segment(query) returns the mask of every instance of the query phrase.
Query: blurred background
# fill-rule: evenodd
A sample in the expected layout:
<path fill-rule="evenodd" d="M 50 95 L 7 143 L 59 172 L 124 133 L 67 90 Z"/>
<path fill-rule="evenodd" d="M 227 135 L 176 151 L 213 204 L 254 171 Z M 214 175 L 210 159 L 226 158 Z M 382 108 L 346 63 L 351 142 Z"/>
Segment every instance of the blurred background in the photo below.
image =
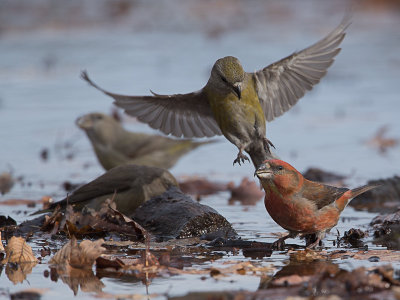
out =
<path fill-rule="evenodd" d="M 84 132 L 75 125 L 76 118 L 87 113 L 98 112 L 120 116 L 124 127 L 130 130 L 155 134 L 159 133 L 116 110 L 110 99 L 80 79 L 80 71 L 87 70 L 94 81 L 109 91 L 134 95 L 149 95 L 151 90 L 161 94 L 190 92 L 202 88 L 208 80 L 212 65 L 218 58 L 229 55 L 238 57 L 247 72 L 258 70 L 321 39 L 337 26 L 349 11 L 353 11 L 352 23 L 342 44 L 342 50 L 322 81 L 288 112 L 267 125 L 267 136 L 276 146 L 275 154 L 301 171 L 314 167 L 346 176 L 344 184 L 352 188 L 371 179 L 387 178 L 400 173 L 400 95 L 400 1 L 382 0 L 351 1 L 347 0 L 262 1 L 258 0 L 35 0 L 0 0 L 0 204 L 0 211 L 20 222 L 28 218 L 27 214 L 41 207 L 27 207 L 25 202 L 16 200 L 38 200 L 47 195 L 57 200 L 64 198 L 72 186 L 90 181 L 104 173 Z M 238 149 L 222 137 L 217 137 L 215 143 L 200 147 L 181 158 L 170 171 L 179 179 L 195 176 L 205 177 L 212 182 L 233 182 L 237 185 L 245 176 L 253 183 L 253 164 L 231 166 Z M 229 201 L 230 192 L 224 192 L 202 198 L 202 203 L 210 205 L 227 218 L 243 239 L 270 242 L 276 240 L 276 233 L 284 232 L 267 214 L 262 201 L 245 205 Z M 220 280 L 205 280 L 196 274 L 154 279 L 149 291 L 179 296 L 194 290 L 229 290 L 234 289 L 255 290 L 261 285 L 258 276 L 242 276 Z M 15 285 L 3 273 L 0 277 L 0 293 L 7 294 L 24 288 L 45 287 L 49 289 L 43 299 L 70 299 L 72 294 L 67 285 L 44 278 L 48 265 L 44 263 L 38 265 L 23 283 Z M 351 228 L 364 228 L 376 214 L 347 207 L 338 225 L 326 239 L 327 246 L 336 238 L 336 229 L 342 232 Z M 118 278 L 102 278 L 104 293 L 147 293 L 147 286 L 130 276 Z M 287 264 L 287 256 L 277 252 L 258 261 L 278 267 Z M 336 260 L 340 266 L 347 269 L 368 263 L 363 261 Z M 223 260 L 251 260 L 236 252 L 226 254 Z M 81 298 L 90 299 L 96 296 L 80 292 Z M 15 183 L 4 193 L 4 182 Z M 31 243 L 36 251 L 43 249 L 40 244 Z"/>
<path fill-rule="evenodd" d="M 385 178 L 399 173 L 400 105 L 398 88 L 400 76 L 400 1 L 326 1 L 310 0 L 302 1 L 178 0 L 174 1 L 122 0 L 0 0 L 0 171 L 11 172 L 18 180 L 7 197 L 37 199 L 44 195 L 63 198 L 66 194 L 63 184 L 88 182 L 103 172 L 83 131 L 79 130 L 74 123 L 76 118 L 89 112 L 118 113 L 123 119 L 124 127 L 130 130 L 152 133 L 158 133 L 115 110 L 111 99 L 92 88 L 79 78 L 81 70 L 87 70 L 95 82 L 110 91 L 135 95 L 148 95 L 150 89 L 161 94 L 190 92 L 202 88 L 208 79 L 211 67 L 216 59 L 228 55 L 238 56 L 247 72 L 257 70 L 317 41 L 338 25 L 345 14 L 353 10 L 353 22 L 342 45 L 342 51 L 322 81 L 285 115 L 267 124 L 267 136 L 276 145 L 276 154 L 302 171 L 312 166 L 350 176 L 347 183 L 352 185 L 365 183 L 369 179 Z M 251 177 L 254 170 L 251 164 L 232 167 L 232 162 L 238 150 L 221 136 L 216 143 L 199 148 L 182 158 L 171 171 L 177 177 L 192 175 L 207 176 L 213 180 L 232 180 L 237 182 L 243 177 Z"/>

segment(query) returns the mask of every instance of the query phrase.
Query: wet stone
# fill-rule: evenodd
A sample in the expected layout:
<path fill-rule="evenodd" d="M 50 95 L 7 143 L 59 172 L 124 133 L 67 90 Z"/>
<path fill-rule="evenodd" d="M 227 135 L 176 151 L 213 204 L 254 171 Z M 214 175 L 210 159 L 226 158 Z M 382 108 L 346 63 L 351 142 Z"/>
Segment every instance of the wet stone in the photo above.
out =
<path fill-rule="evenodd" d="M 312 167 L 308 169 L 303 173 L 304 177 L 309 180 L 314 181 L 326 183 L 339 182 L 345 179 L 347 177 L 346 176 L 322 170 L 318 168 L 314 168 Z"/>
<path fill-rule="evenodd" d="M 0 227 L 14 225 L 18 224 L 16 222 L 16 221 L 9 216 L 0 215 Z"/>
<path fill-rule="evenodd" d="M 368 261 L 373 262 L 379 262 L 380 260 L 381 259 L 377 256 L 372 256 L 368 258 Z"/>
<path fill-rule="evenodd" d="M 345 231 L 344 235 L 340 240 L 341 243 L 346 243 L 351 245 L 351 247 L 355 248 L 359 248 L 364 247 L 364 243 L 363 243 L 362 239 L 368 236 L 367 232 L 361 231 L 363 230 L 351 228 L 350 230 L 346 231 Z"/>
<path fill-rule="evenodd" d="M 385 246 L 389 249 L 398 250 L 400 249 L 400 208 L 396 212 L 389 214 L 384 215 L 380 215 L 376 217 L 371 221 L 370 226 L 372 226 L 374 239 L 374 243 Z"/>
<path fill-rule="evenodd" d="M 207 238 L 208 235 L 213 239 L 217 237 L 236 237 L 237 233 L 232 227 L 230 223 L 214 209 L 208 206 L 200 204 L 181 192 L 178 188 L 172 188 L 159 196 L 154 197 L 137 208 L 131 217 L 159 240 L 166 240 L 175 238 L 202 237 Z"/>
<path fill-rule="evenodd" d="M 386 179 L 374 180 L 368 181 L 368 184 L 380 184 L 381 186 L 371 190 L 367 191 L 351 201 L 349 204 L 357 209 L 367 209 L 372 212 L 394 212 L 400 204 L 400 176 L 396 176 Z"/>

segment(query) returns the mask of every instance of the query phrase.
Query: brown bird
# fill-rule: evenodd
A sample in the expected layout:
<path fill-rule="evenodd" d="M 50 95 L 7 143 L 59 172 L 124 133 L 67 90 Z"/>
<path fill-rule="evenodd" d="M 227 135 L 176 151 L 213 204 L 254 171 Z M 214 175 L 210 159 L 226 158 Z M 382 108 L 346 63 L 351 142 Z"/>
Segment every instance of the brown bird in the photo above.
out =
<path fill-rule="evenodd" d="M 82 78 L 90 84 L 115 100 L 115 104 L 124 109 L 127 114 L 137 117 L 141 121 L 149 124 L 152 128 L 161 130 L 164 134 L 171 134 L 178 137 L 209 137 L 222 134 L 232 143 L 237 146 L 239 152 L 234 162 L 239 164 L 249 158 L 243 154 L 243 150 L 249 154 L 256 168 L 266 159 L 271 157 L 269 148 L 272 144 L 266 137 L 266 121 L 270 121 L 287 111 L 326 74 L 327 70 L 340 50 L 339 46 L 345 35 L 345 29 L 350 25 L 346 17 L 341 24 L 323 39 L 303 50 L 295 53 L 253 73 L 245 72 L 237 57 L 228 56 L 217 60 L 212 68 L 210 77 L 207 83 L 201 90 L 186 94 L 162 95 L 151 92 L 153 96 L 130 96 L 117 94 L 106 91 L 94 83 L 88 76 L 87 72 L 82 72 Z"/>
<path fill-rule="evenodd" d="M 141 133 L 136 133 L 125 130 L 118 121 L 111 117 L 101 113 L 90 113 L 78 118 L 76 121 L 77 126 L 84 130 L 88 137 L 92 145 L 100 164 L 107 170 L 119 165 L 128 163 L 163 168 L 167 169 L 173 167 L 182 156 L 202 145 L 210 143 L 210 141 L 206 142 L 196 142 L 189 140 L 178 140 L 160 136 Z"/>
<path fill-rule="evenodd" d="M 317 238 L 315 242 L 309 245 L 308 248 L 315 248 L 328 231 L 337 224 L 340 214 L 351 200 L 361 194 L 369 190 L 377 187 L 379 185 L 366 185 L 354 189 L 340 188 L 319 183 L 307 180 L 296 169 L 286 162 L 279 160 L 267 160 L 256 170 L 255 174 L 259 179 L 265 191 L 265 206 L 272 219 L 282 227 L 290 232 L 289 234 L 275 242 L 274 246 L 281 248 L 287 238 L 293 238 L 300 234 L 316 234 Z"/>

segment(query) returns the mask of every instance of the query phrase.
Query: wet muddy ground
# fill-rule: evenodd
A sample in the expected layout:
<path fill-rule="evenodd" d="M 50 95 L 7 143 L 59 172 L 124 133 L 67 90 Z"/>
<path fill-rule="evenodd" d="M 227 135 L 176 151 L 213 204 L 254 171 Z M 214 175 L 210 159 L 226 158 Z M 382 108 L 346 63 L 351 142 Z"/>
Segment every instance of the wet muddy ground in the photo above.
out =
<path fill-rule="evenodd" d="M 91 88 L 79 78 L 80 70 L 87 69 L 94 80 L 109 90 L 130 94 L 148 94 L 150 89 L 159 93 L 189 92 L 201 88 L 207 80 L 212 63 L 218 58 L 227 55 L 238 56 L 247 71 L 256 70 L 309 45 L 322 37 L 339 23 L 343 15 L 343 2 L 321 4 L 317 1 L 307 1 L 305 6 L 294 7 L 289 1 L 279 5 L 255 3 L 252 9 L 240 2 L 230 5 L 223 2 L 208 15 L 206 6 L 166 4 L 147 10 L 143 3 L 131 9 L 131 15 L 118 22 L 95 22 L 65 28 L 55 21 L 33 30 L 12 30 L 3 26 L 0 42 L 0 172 L 10 172 L 15 182 L 9 193 L 0 196 L 0 206 L 0 215 L 10 216 L 19 223 L 28 219 L 31 212 L 41 208 L 41 204 L 31 205 L 13 200 L 37 201 L 46 196 L 59 200 L 67 195 L 66 187 L 82 184 L 92 180 L 104 172 L 95 157 L 86 136 L 73 123 L 78 116 L 95 111 L 109 113 L 113 110 L 112 101 Z M 150 243 L 150 251 L 162 265 L 148 269 L 106 272 L 98 268 L 84 275 L 67 277 L 51 271 L 48 262 L 67 240 L 53 240 L 50 235 L 27 240 L 37 258 L 45 255 L 25 278 L 13 279 L 11 270 L 2 269 L 0 275 L 0 295 L 5 298 L 14 293 L 30 289 L 45 299 L 55 298 L 68 299 L 76 293 L 81 298 L 151 296 L 156 298 L 196 296 L 188 293 L 226 291 L 221 297 L 230 298 L 236 290 L 244 296 L 284 298 L 289 295 L 314 296 L 336 293 L 343 297 L 361 292 L 368 294 L 378 293 L 385 298 L 398 296 L 399 252 L 386 252 L 386 247 L 373 242 L 375 233 L 369 223 L 382 212 L 379 205 L 369 212 L 361 206 L 345 208 L 338 225 L 325 237 L 323 251 L 309 254 L 303 250 L 304 240 L 289 239 L 290 251 L 254 251 L 239 247 L 204 246 L 210 241 L 181 240 L 160 244 Z M 327 76 L 290 111 L 267 125 L 267 136 L 277 147 L 276 154 L 304 172 L 312 166 L 346 177 L 334 183 L 354 187 L 373 179 L 388 178 L 399 174 L 400 158 L 399 78 L 400 16 L 396 6 L 380 7 L 357 8 L 340 53 Z M 222 137 L 215 143 L 198 148 L 181 159 L 170 171 L 181 181 L 194 177 L 204 177 L 214 183 L 239 185 L 243 178 L 253 181 L 253 165 L 231 166 L 237 150 Z M 201 196 L 200 203 L 208 205 L 225 217 L 244 241 L 271 243 L 284 232 L 267 214 L 262 201 L 234 201 L 229 190 L 213 194 Z M 111 241 L 105 253 L 132 259 L 141 259 L 145 244 L 112 245 Z M 359 245 L 337 241 L 351 228 L 369 232 Z M 125 128 L 150 133 L 155 131 L 121 114 Z M 345 289 L 329 290 L 327 278 L 337 278 L 337 282 L 347 282 Z M 174 11 L 173 5 L 181 12 L 180 18 L 165 18 L 158 10 Z M 390 264 L 394 272 L 373 269 Z M 145 13 L 155 21 L 146 23 Z M 365 281 L 348 283 L 354 277 Z M 394 200 L 390 210 L 394 211 L 398 205 Z"/>

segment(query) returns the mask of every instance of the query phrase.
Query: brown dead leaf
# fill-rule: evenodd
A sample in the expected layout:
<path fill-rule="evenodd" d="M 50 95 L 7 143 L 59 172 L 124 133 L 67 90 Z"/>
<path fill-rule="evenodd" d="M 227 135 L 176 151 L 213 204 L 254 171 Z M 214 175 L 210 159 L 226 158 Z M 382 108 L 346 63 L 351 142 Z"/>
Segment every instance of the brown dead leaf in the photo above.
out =
<path fill-rule="evenodd" d="M 384 153 L 390 148 L 394 147 L 399 143 L 400 139 L 396 138 L 390 138 L 386 137 L 386 134 L 389 128 L 386 124 L 385 126 L 380 127 L 376 133 L 371 139 L 367 141 L 367 144 L 378 149 L 380 153 Z"/>
<path fill-rule="evenodd" d="M 289 251 L 288 253 L 290 256 L 290 261 L 299 262 L 308 262 L 320 259 L 325 259 L 325 257 L 321 255 L 318 251 L 316 251 L 309 249 L 304 249 L 306 250 Z"/>
<path fill-rule="evenodd" d="M 328 258 L 334 259 L 352 257 L 350 258 L 361 260 L 367 260 L 372 257 L 375 256 L 379 257 L 379 260 L 382 261 L 392 262 L 400 260 L 400 251 L 390 250 L 376 250 L 362 251 L 354 252 L 350 251 L 346 251 L 340 250 L 342 251 L 324 252 L 326 253 L 320 252 L 320 254 Z"/>
<path fill-rule="evenodd" d="M 30 206 L 32 205 L 36 205 L 37 201 L 33 200 L 23 199 L 9 199 L 7 200 L 2 201 L 1 200 L 0 205 L 14 206 L 19 205 L 26 205 Z"/>
<path fill-rule="evenodd" d="M 106 249 L 101 246 L 104 242 L 103 238 L 93 242 L 88 240 L 83 241 L 78 245 L 76 238 L 72 236 L 72 239 L 59 250 L 48 263 L 52 264 L 63 265 L 68 265 L 72 267 L 80 269 L 91 268 L 94 262 Z"/>
<path fill-rule="evenodd" d="M 240 201 L 244 205 L 255 205 L 258 201 L 262 199 L 264 195 L 264 193 L 256 182 L 245 177 L 237 187 L 232 182 L 228 184 L 228 188 L 231 192 L 231 198 L 228 200 L 231 202 L 236 201 Z"/>
<path fill-rule="evenodd" d="M 311 276 L 300 276 L 296 274 L 294 274 L 292 275 L 280 277 L 274 280 L 273 281 L 273 286 L 286 286 L 291 285 L 289 286 L 295 285 L 299 285 L 309 281 L 309 278 L 310 280 Z"/>
<path fill-rule="evenodd" d="M 61 212 L 61 207 L 59 206 L 57 206 L 50 216 L 46 215 L 45 216 L 45 220 L 41 228 L 41 231 L 49 231 L 51 235 L 52 234 L 56 234 L 59 230 L 60 228 L 60 224 L 62 220 L 63 216 Z"/>
<path fill-rule="evenodd" d="M 99 211 L 96 211 L 89 209 L 83 211 L 74 211 L 72 206 L 68 205 L 64 213 L 58 208 L 53 212 L 51 216 L 47 216 L 41 230 L 50 231 L 54 234 L 60 231 L 62 231 L 70 237 L 75 236 L 79 238 L 87 237 L 88 235 L 98 237 L 111 232 L 116 232 L 125 235 L 131 240 L 143 240 L 148 234 L 146 230 L 136 222 L 121 213 L 115 209 L 115 202 L 111 199 L 107 199 L 102 205 Z"/>
<path fill-rule="evenodd" d="M 67 268 L 58 267 L 56 268 L 51 268 L 51 273 L 53 277 L 51 278 L 61 278 L 62 282 L 69 286 L 72 291 L 73 291 L 75 296 L 78 294 L 79 288 L 84 292 L 92 292 L 97 293 L 101 292 L 105 285 L 101 282 L 99 278 L 94 275 L 92 269 L 85 269 L 69 267 Z"/>
<path fill-rule="evenodd" d="M 221 191 L 226 191 L 228 188 L 228 184 L 224 183 L 220 183 L 212 182 L 204 178 L 192 177 L 191 178 L 187 178 L 186 180 L 179 182 L 179 186 L 182 191 L 186 194 L 197 196 L 209 195 L 217 193 Z"/>
<path fill-rule="evenodd" d="M 14 180 L 10 172 L 4 172 L 0 174 L 0 193 L 3 195 L 9 192 L 13 186 L 14 184 Z"/>
<path fill-rule="evenodd" d="M 6 257 L 2 262 L 2 264 L 11 263 L 16 263 L 37 262 L 36 258 L 33 254 L 32 249 L 26 242 L 24 238 L 20 237 L 12 237 L 8 242 L 8 244 L 5 249 L 6 253 Z"/>
<path fill-rule="evenodd" d="M 15 263 L 7 264 L 5 272 L 9 280 L 15 284 L 20 283 L 22 283 L 26 278 L 26 276 L 32 272 L 33 267 L 35 267 L 37 263 L 35 262 L 27 262 L 25 263 Z"/>

